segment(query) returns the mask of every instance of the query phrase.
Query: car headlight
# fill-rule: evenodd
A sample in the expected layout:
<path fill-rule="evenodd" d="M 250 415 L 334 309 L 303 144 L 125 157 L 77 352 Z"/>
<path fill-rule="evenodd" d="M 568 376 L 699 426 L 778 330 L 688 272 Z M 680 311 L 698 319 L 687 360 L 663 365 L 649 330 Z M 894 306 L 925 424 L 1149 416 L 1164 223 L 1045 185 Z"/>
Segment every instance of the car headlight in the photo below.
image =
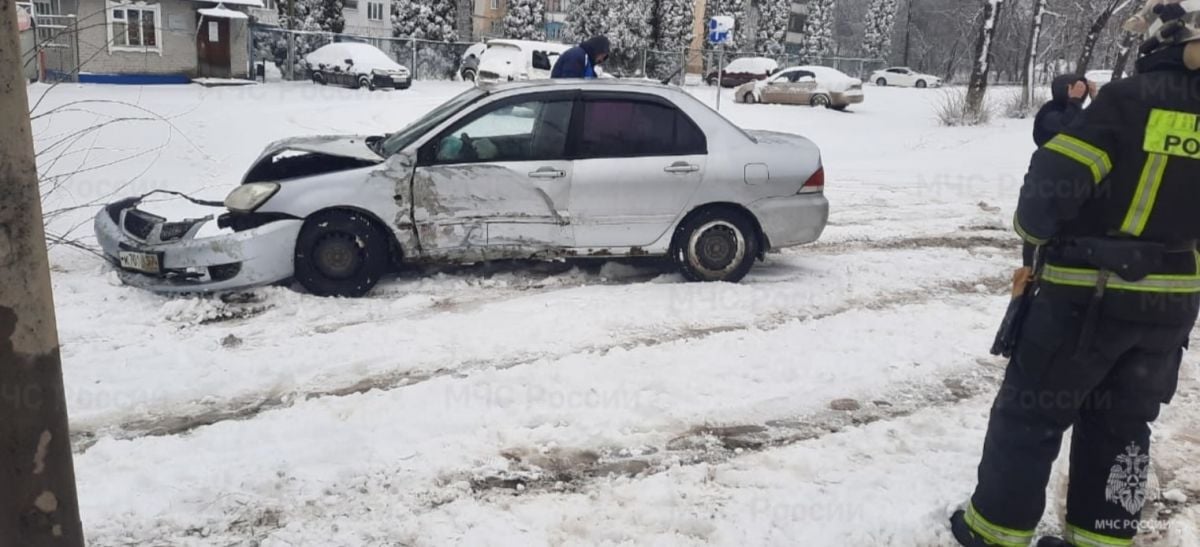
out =
<path fill-rule="evenodd" d="M 255 183 L 243 184 L 231 192 L 224 200 L 224 206 L 232 212 L 247 213 L 252 212 L 271 198 L 280 188 L 279 183 Z"/>

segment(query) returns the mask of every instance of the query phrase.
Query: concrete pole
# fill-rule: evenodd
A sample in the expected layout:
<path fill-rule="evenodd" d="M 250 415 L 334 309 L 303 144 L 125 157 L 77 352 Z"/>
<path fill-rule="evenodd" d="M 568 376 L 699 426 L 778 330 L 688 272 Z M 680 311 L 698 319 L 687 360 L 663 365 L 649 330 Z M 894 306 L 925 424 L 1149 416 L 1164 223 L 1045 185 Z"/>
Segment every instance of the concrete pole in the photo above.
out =
<path fill-rule="evenodd" d="M 82 547 L 84 543 L 77 499 L 68 424 L 33 143 L 26 85 L 22 73 L 15 2 L 0 2 L 0 127 L 6 128 L 0 135 L 0 489 L 0 544 L 27 547 Z"/>

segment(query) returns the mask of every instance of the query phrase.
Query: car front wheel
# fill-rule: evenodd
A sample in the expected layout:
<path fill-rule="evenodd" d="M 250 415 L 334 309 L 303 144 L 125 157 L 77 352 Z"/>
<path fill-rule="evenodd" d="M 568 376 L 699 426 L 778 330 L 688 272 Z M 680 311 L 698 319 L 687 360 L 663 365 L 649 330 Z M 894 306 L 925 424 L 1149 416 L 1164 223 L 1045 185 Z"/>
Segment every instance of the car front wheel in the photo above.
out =
<path fill-rule="evenodd" d="M 829 96 L 821 94 L 813 96 L 810 100 L 810 104 L 814 107 L 828 107 L 832 104 Z"/>
<path fill-rule="evenodd" d="M 927 87 L 927 83 L 923 80 L 918 80 L 915 85 L 918 88 L 925 88 Z"/>
<path fill-rule="evenodd" d="M 876 85 L 882 87 L 886 87 L 888 84 L 886 79 L 884 78 L 880 78 L 876 80 Z"/>
<path fill-rule="evenodd" d="M 707 209 L 693 215 L 677 228 L 672 247 L 672 258 L 683 276 L 690 281 L 710 282 L 715 281 L 738 282 L 748 273 L 758 252 L 758 239 L 752 223 L 743 214 L 727 209 Z"/>
<path fill-rule="evenodd" d="M 298 237 L 294 256 L 295 278 L 310 293 L 320 296 L 360 297 L 370 291 L 387 270 L 390 263 L 389 246 L 386 235 L 374 225 L 370 219 L 361 213 L 350 211 L 326 211 L 311 216 L 305 223 Z"/>
<path fill-rule="evenodd" d="M 753 92 L 747 92 L 743 97 L 743 102 L 747 104 L 753 104 L 758 102 Z"/>
<path fill-rule="evenodd" d="M 323 74 L 319 72 L 314 72 L 312 76 L 312 80 L 315 84 L 324 85 L 327 83 Z"/>

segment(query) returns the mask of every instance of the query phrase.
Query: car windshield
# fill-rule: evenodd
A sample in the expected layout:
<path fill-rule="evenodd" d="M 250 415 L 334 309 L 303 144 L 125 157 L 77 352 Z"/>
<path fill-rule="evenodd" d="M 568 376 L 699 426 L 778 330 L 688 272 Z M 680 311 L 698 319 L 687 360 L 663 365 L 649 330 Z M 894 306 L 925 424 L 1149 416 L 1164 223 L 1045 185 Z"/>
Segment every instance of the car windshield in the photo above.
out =
<path fill-rule="evenodd" d="M 418 138 L 434 127 L 440 124 L 462 109 L 486 95 L 486 92 L 476 88 L 472 88 L 458 95 L 429 112 L 403 129 L 386 137 L 376 151 L 383 157 L 389 157 L 409 146 Z"/>

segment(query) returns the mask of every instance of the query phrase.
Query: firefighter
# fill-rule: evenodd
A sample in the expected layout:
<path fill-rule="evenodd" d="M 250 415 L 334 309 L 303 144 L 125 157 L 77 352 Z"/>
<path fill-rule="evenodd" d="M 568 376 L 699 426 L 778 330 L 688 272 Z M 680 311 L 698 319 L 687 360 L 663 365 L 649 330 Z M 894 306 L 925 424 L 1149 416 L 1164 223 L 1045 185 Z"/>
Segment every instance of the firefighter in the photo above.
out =
<path fill-rule="evenodd" d="M 1073 427 L 1064 538 L 1042 537 L 1038 546 L 1130 546 L 1139 526 L 1149 466 L 1150 424 L 1175 392 L 1180 363 L 1200 307 L 1200 256 L 1195 247 L 1200 234 L 1200 69 L 1200 0 L 1152 0 L 1125 27 L 1146 32 L 1135 76 L 1106 85 L 1087 111 L 1035 153 L 1019 197 L 1014 228 L 1025 241 L 1039 247 L 1041 262 L 1021 334 L 991 412 L 975 491 L 967 503 L 949 519 L 953 536 L 964 546 L 1028 546 L 1044 511 L 1046 486 L 1066 428 Z"/>

